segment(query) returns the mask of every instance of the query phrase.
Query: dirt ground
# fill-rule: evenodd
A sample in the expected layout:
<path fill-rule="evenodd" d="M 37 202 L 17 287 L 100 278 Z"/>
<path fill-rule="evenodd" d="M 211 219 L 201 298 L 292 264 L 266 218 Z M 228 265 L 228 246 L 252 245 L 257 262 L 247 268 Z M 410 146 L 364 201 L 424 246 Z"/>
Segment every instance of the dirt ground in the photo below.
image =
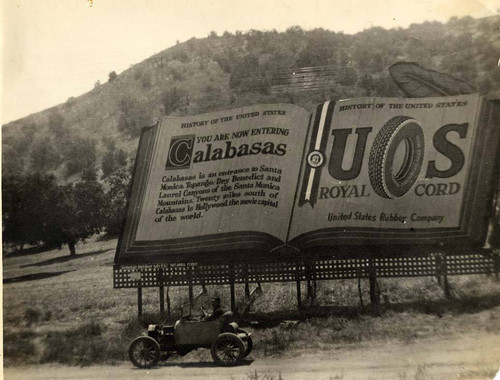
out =
<path fill-rule="evenodd" d="M 328 350 L 312 352 L 303 352 L 293 351 L 280 358 L 268 358 L 252 360 L 252 354 L 243 365 L 229 368 L 215 367 L 212 362 L 189 361 L 189 355 L 184 362 L 164 362 L 154 369 L 148 370 L 141 370 L 128 363 L 111 366 L 70 367 L 58 365 L 48 365 L 8 368 L 4 370 L 5 379 L 122 379 L 232 379 L 237 380 L 264 379 L 268 380 L 319 379 L 331 380 L 372 379 L 424 380 L 429 379 L 487 379 L 500 378 L 497 373 L 500 367 L 500 334 L 490 334 L 483 332 L 473 334 L 469 333 L 448 338 L 435 338 L 421 339 L 410 343 L 392 342 L 373 342 L 351 347 L 341 346 Z"/>

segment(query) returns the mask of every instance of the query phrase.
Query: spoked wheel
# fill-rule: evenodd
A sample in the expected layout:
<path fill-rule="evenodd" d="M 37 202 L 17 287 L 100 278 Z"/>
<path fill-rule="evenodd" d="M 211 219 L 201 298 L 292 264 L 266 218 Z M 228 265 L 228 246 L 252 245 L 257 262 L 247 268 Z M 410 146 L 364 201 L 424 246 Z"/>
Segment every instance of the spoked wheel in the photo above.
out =
<path fill-rule="evenodd" d="M 251 337 L 249 336 L 248 335 L 246 342 L 246 349 L 244 353 L 243 358 L 245 358 L 249 355 L 252 350 L 253 346 L 253 342 Z"/>
<path fill-rule="evenodd" d="M 219 335 L 216 341 L 211 348 L 211 353 L 212 357 L 217 364 L 223 366 L 229 366 L 237 364 L 244 357 L 245 349 L 244 345 L 241 339 L 237 336 L 231 333 L 224 333 Z"/>
<path fill-rule="evenodd" d="M 153 338 L 144 336 L 135 339 L 131 344 L 129 348 L 129 357 L 132 363 L 136 366 L 140 368 L 150 368 L 157 364 L 159 360 L 160 356 L 160 349 L 159 345 Z"/>

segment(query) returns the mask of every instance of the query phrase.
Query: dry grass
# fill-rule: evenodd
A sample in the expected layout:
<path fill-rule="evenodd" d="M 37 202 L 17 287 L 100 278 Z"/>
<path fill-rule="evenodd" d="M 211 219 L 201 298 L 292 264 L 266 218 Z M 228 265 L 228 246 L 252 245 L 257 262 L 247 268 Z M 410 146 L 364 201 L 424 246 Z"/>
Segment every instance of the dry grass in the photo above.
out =
<path fill-rule="evenodd" d="M 94 363 L 113 363 L 127 359 L 126 352 L 129 342 L 136 336 L 141 334 L 148 323 L 166 321 L 159 313 L 158 289 L 143 289 L 144 316 L 140 322 L 136 319 L 137 295 L 135 289 L 113 289 L 112 268 L 116 239 L 90 241 L 77 247 L 78 257 L 69 259 L 68 252 L 55 250 L 31 255 L 4 258 L 4 279 L 18 281 L 4 284 L 4 344 L 6 365 L 25 363 L 56 362 L 83 365 Z M 401 279 L 380 279 L 380 285 L 385 299 L 377 314 L 361 308 L 356 280 L 328 281 L 318 282 L 318 301 L 302 313 L 296 312 L 295 284 L 263 284 L 264 295 L 257 300 L 248 321 L 255 321 L 248 328 L 254 331 L 255 357 L 267 355 L 282 355 L 289 350 L 322 349 L 374 340 L 393 340 L 408 341 L 423 337 L 482 330 L 492 333 L 500 333 L 500 283 L 492 277 L 480 276 L 465 276 L 450 278 L 457 299 L 450 301 L 445 300 L 441 289 L 433 278 Z M 171 288 L 170 292 L 172 311 L 176 312 L 188 299 L 187 288 Z M 229 305 L 229 288 L 219 287 L 207 287 L 209 294 L 198 301 L 208 306 L 210 294 L 219 294 L 224 305 Z M 364 304 L 368 304 L 368 283 L 361 281 Z M 236 299 L 244 299 L 244 290 L 241 285 L 236 287 Z M 202 353 L 188 355 L 188 359 L 208 357 Z M 294 320 L 284 324 L 282 320 Z"/>

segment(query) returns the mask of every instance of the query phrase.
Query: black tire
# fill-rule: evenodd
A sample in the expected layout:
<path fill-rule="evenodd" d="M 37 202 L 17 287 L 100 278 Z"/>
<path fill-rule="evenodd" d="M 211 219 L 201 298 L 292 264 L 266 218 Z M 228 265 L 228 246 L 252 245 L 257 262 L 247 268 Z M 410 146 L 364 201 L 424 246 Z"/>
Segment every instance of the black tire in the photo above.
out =
<path fill-rule="evenodd" d="M 243 358 L 246 358 L 251 352 L 253 348 L 253 342 L 251 337 L 249 336 L 248 335 L 246 342 L 246 349 L 244 353 Z"/>
<path fill-rule="evenodd" d="M 145 336 L 137 338 L 130 344 L 128 354 L 129 352 L 129 357 L 132 363 L 139 368 L 150 368 L 156 365 L 160 358 L 160 347 L 158 343 L 153 338 Z"/>
<path fill-rule="evenodd" d="M 241 361 L 244 357 L 245 351 L 244 343 L 239 337 L 232 333 L 221 333 L 218 337 L 214 343 L 211 348 L 211 353 L 212 357 L 216 364 L 223 366 L 231 366 L 236 364 Z"/>
<path fill-rule="evenodd" d="M 377 194 L 382 197 L 391 199 L 400 198 L 409 191 L 417 179 L 421 169 L 424 156 L 424 136 L 422 128 L 418 122 L 412 118 L 404 116 L 398 116 L 390 119 L 381 129 L 378 133 L 374 141 L 370 152 L 369 161 L 369 177 L 371 185 Z M 396 150 L 400 143 L 405 143 L 405 156 L 401 167 L 397 173 L 393 173 L 392 165 Z"/>

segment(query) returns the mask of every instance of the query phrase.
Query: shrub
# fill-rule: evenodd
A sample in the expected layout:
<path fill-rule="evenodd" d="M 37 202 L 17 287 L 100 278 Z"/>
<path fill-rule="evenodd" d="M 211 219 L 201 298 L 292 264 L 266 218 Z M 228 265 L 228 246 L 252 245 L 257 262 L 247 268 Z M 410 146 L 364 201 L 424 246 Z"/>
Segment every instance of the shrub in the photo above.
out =
<path fill-rule="evenodd" d="M 41 309 L 29 307 L 25 310 L 24 317 L 26 321 L 27 325 L 27 326 L 31 326 L 32 324 L 37 322 L 41 319 L 42 315 Z"/>
<path fill-rule="evenodd" d="M 4 336 L 3 346 L 4 358 L 4 365 L 15 364 L 19 363 L 26 364 L 35 362 L 36 349 L 33 340 L 35 335 L 30 331 L 24 331 L 16 333 L 5 333 Z"/>
<path fill-rule="evenodd" d="M 176 87 L 173 87 L 169 89 L 164 91 L 161 96 L 162 103 L 164 110 L 165 115 L 169 115 L 180 108 L 186 95 L 184 91 L 180 90 Z"/>
<path fill-rule="evenodd" d="M 151 88 L 152 82 L 152 77 L 150 72 L 147 72 L 143 74 L 141 78 L 141 84 L 143 89 L 147 89 Z"/>
<path fill-rule="evenodd" d="M 55 362 L 76 365 L 88 365 L 92 363 L 103 362 L 108 358 L 107 351 L 107 347 L 108 343 L 102 337 L 102 328 L 99 323 L 92 321 L 75 329 L 66 331 L 53 331 L 48 333 L 45 340 L 45 347 L 42 355 L 41 362 L 45 363 L 50 362 Z"/>

